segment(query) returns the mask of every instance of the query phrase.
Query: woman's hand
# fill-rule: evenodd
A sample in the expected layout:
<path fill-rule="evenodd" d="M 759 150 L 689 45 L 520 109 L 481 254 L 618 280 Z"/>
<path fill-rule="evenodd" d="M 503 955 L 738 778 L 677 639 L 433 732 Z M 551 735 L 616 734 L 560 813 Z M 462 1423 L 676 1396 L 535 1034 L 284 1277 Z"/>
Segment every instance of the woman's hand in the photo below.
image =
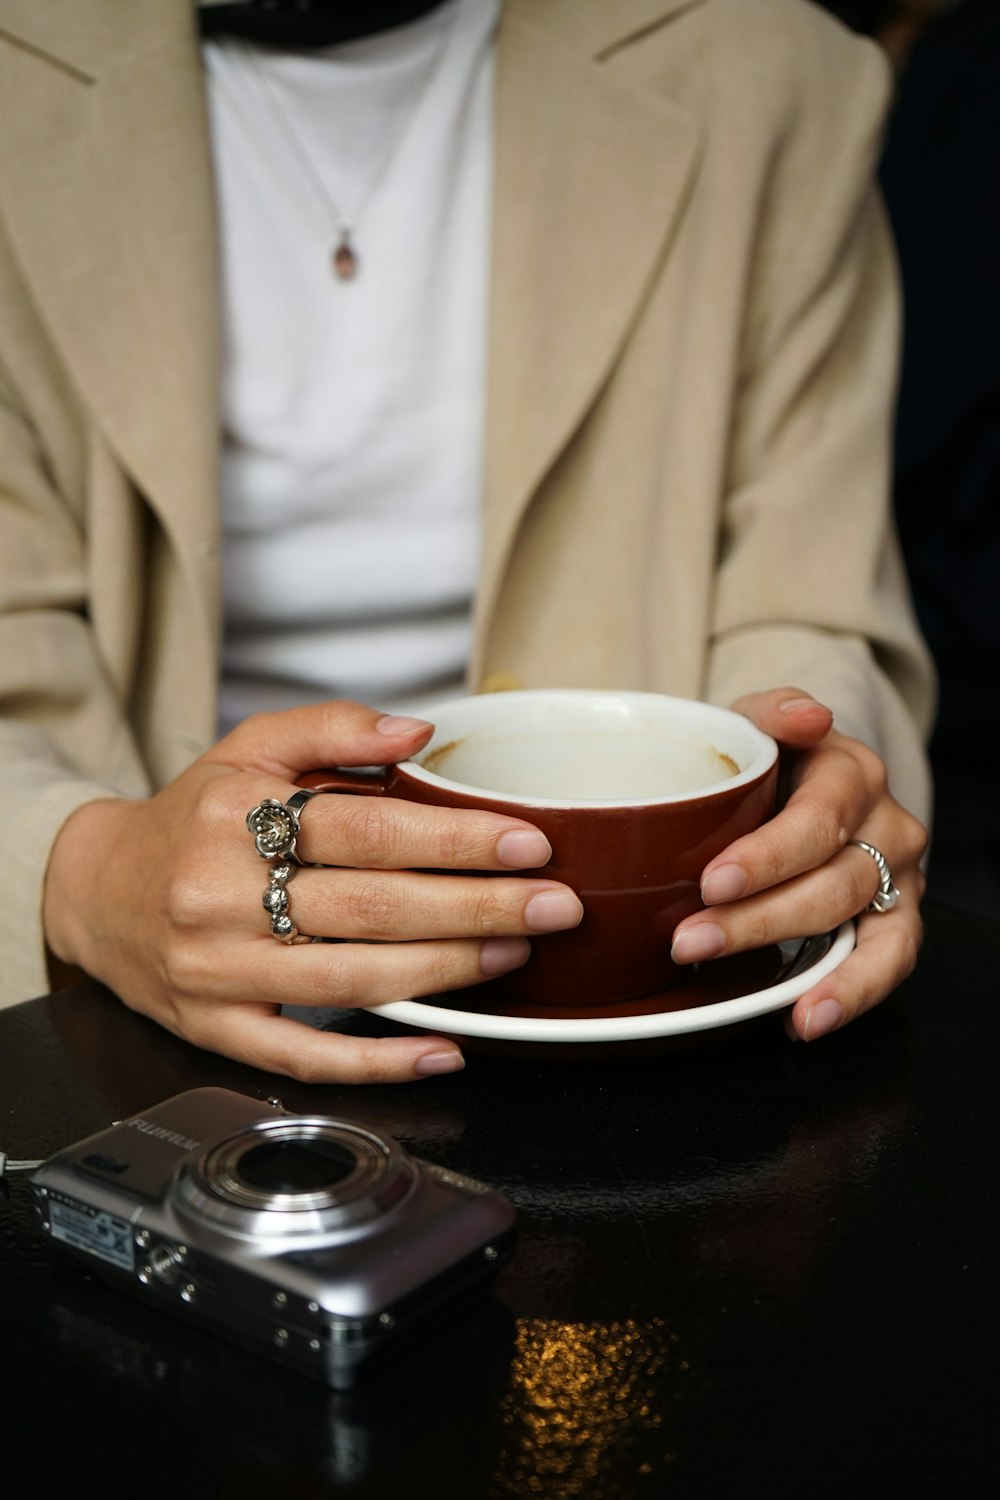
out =
<path fill-rule="evenodd" d="M 926 829 L 889 794 L 883 762 L 870 748 L 833 730 L 831 712 L 802 691 L 790 688 L 745 696 L 733 705 L 793 754 L 790 796 L 782 809 L 762 828 L 732 844 L 704 868 L 701 894 L 708 908 L 677 925 L 672 954 L 678 963 L 701 961 L 785 940 L 824 932 L 858 915 L 857 946 L 837 969 L 802 995 L 789 1014 L 789 1033 L 808 1041 L 833 1031 L 885 998 L 913 970 L 923 931 L 918 907 L 926 884 L 919 865 L 927 844 Z M 895 907 L 884 913 L 865 911 L 879 887 L 879 872 L 872 856 L 850 843 L 858 838 L 882 851 L 900 895 Z"/>
<path fill-rule="evenodd" d="M 464 872 L 534 869 L 545 865 L 552 853 L 545 837 L 528 823 L 487 812 L 435 809 L 382 797 L 318 794 L 303 808 L 296 852 L 304 862 L 332 867 L 297 869 L 288 887 L 289 913 L 301 933 L 339 942 L 285 945 L 273 937 L 262 899 L 271 866 L 258 856 L 244 818 L 265 796 L 288 801 L 302 772 L 323 765 L 375 765 L 407 759 L 426 743 L 433 727 L 423 721 L 386 716 L 354 703 L 335 702 L 249 719 L 151 800 L 93 802 L 70 817 L 54 847 L 46 884 L 44 911 L 46 938 L 54 954 L 108 984 L 127 1004 L 197 1045 L 307 1081 L 400 1081 L 461 1068 L 464 1059 L 453 1041 L 425 1036 L 365 1040 L 323 1032 L 280 1015 L 280 1006 L 358 1007 L 471 985 L 521 966 L 529 954 L 528 935 L 577 925 L 581 903 L 566 886 L 541 878 L 476 878 Z M 455 871 L 456 875 L 419 873 L 426 869 Z"/>

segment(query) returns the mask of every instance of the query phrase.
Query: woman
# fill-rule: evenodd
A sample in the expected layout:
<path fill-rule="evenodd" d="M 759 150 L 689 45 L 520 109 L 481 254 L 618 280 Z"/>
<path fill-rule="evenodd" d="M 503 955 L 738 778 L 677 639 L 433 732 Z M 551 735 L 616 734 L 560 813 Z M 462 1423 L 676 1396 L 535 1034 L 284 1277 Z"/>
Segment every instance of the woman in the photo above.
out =
<path fill-rule="evenodd" d="M 715 860 L 702 877 L 706 909 L 678 927 L 673 954 L 684 963 L 828 928 L 860 912 L 857 951 L 794 1006 L 794 1032 L 813 1040 L 879 1001 L 911 968 L 919 940 L 926 785 L 920 742 L 931 709 L 927 659 L 914 628 L 887 515 L 887 447 L 897 331 L 894 267 L 870 181 L 888 84 L 879 54 L 797 0 L 649 0 L 409 6 L 407 24 L 334 48 L 338 7 L 316 6 L 325 29 L 275 50 L 229 32 L 200 48 L 188 6 L 168 0 L 134 15 L 88 0 L 73 32 L 21 0 L 3 0 L 0 87 L 4 120 L 0 286 L 3 704 L 0 746 L 14 813 L 13 884 L 0 931 L 10 1001 L 49 987 L 45 955 L 103 978 L 128 1004 L 205 1047 L 307 1079 L 407 1079 L 462 1066 L 454 1043 L 422 1036 L 370 1042 L 316 1032 L 280 1015 L 279 1003 L 354 1006 L 464 985 L 523 963 L 531 934 L 578 922 L 580 903 L 543 874 L 548 850 L 527 824 L 332 796 L 312 801 L 301 822 L 301 871 L 290 894 L 296 927 L 339 944 L 278 945 L 260 908 L 261 869 L 243 819 L 263 797 L 289 798 L 298 774 L 316 764 L 385 762 L 413 753 L 430 732 L 408 709 L 431 688 L 563 685 L 638 687 L 734 703 L 793 752 L 793 795 L 774 821 Z M 900 895 L 890 911 L 867 910 L 885 871 L 858 842 L 882 852 Z M 406 551 L 427 536 L 464 539 L 442 569 L 436 545 L 409 571 Z M 303 705 L 243 720 L 218 742 L 223 727 L 262 700 Z M 531 872 L 504 879 L 414 874 L 426 869 Z M 348 694 L 395 702 L 394 715 L 335 700 Z"/>

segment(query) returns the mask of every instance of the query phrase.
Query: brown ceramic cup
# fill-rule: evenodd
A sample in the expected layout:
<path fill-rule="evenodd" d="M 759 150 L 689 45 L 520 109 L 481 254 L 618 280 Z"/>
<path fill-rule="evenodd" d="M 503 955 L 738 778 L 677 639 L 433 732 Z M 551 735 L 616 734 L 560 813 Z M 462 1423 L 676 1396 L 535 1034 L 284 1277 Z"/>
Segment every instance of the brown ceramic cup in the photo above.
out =
<path fill-rule="evenodd" d="M 669 955 L 674 928 L 700 906 L 700 876 L 707 863 L 736 839 L 762 824 L 774 809 L 778 757 L 776 743 L 739 714 L 698 702 L 645 693 L 567 689 L 505 692 L 455 700 L 434 710 L 435 733 L 426 748 L 412 759 L 372 774 L 335 770 L 307 773 L 300 784 L 329 791 L 369 792 L 441 807 L 484 808 L 531 822 L 547 836 L 554 854 L 542 874 L 570 885 L 580 895 L 585 914 L 577 929 L 531 938 L 532 954 L 524 967 L 500 980 L 506 1006 L 512 996 L 548 1007 L 602 1006 L 656 994 L 679 974 Z"/>

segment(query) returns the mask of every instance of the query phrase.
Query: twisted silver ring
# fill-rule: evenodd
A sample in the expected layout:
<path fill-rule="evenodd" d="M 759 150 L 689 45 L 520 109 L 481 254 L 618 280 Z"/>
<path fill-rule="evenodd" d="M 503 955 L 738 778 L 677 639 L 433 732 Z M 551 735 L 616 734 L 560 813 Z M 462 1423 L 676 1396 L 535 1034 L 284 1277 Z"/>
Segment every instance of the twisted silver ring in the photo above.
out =
<path fill-rule="evenodd" d="M 894 884 L 888 864 L 882 852 L 869 843 L 859 840 L 850 840 L 851 844 L 867 853 L 875 862 L 878 869 L 880 881 L 879 888 L 869 905 L 864 909 L 868 912 L 885 913 L 892 909 L 899 899 L 900 893 Z"/>
<path fill-rule="evenodd" d="M 300 815 L 303 807 L 318 791 L 310 789 L 299 789 L 285 802 L 272 798 L 265 798 L 246 815 L 246 826 L 254 837 L 257 852 L 264 860 L 277 859 L 299 865 L 304 863 L 296 854 L 296 840 L 301 828 Z"/>
<path fill-rule="evenodd" d="M 300 933 L 288 913 L 288 898 L 287 885 L 295 872 L 294 865 L 278 860 L 269 873 L 269 882 L 263 894 L 262 903 L 271 918 L 271 934 L 280 941 L 287 944 L 312 942 L 313 938 Z"/>

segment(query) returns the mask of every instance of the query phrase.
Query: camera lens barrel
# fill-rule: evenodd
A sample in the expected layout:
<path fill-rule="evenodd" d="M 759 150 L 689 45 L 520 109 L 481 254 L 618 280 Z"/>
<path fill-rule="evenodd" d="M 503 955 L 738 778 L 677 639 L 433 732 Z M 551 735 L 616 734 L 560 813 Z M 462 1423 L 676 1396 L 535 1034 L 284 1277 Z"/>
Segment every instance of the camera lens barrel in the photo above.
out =
<path fill-rule="evenodd" d="M 350 1123 L 323 1118 L 279 1117 L 254 1122 L 213 1145 L 203 1156 L 184 1164 L 178 1182 L 179 1200 L 188 1212 L 222 1230 L 254 1236 L 312 1234 L 350 1228 L 385 1212 L 413 1189 L 417 1176 L 412 1160 L 396 1143 Z"/>

